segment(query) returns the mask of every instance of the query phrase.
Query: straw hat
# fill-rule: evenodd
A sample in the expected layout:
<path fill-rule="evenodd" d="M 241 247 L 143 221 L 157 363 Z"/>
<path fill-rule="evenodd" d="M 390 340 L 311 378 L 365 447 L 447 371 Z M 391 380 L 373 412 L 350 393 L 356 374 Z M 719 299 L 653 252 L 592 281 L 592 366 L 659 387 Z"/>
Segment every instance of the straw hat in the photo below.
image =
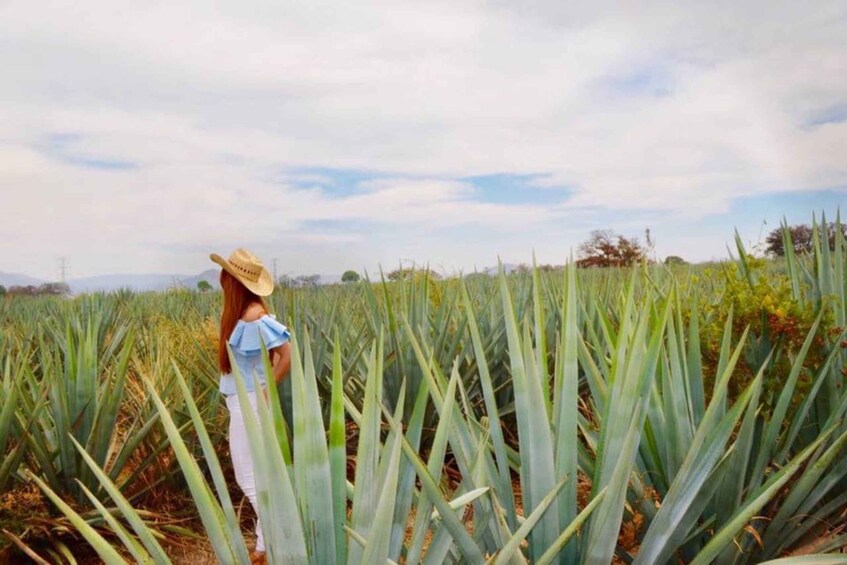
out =
<path fill-rule="evenodd" d="M 264 266 L 259 258 L 243 248 L 238 248 L 226 260 L 214 253 L 210 255 L 210 259 L 236 278 L 249 290 L 259 296 L 267 296 L 272 293 L 274 285 L 272 276 Z"/>

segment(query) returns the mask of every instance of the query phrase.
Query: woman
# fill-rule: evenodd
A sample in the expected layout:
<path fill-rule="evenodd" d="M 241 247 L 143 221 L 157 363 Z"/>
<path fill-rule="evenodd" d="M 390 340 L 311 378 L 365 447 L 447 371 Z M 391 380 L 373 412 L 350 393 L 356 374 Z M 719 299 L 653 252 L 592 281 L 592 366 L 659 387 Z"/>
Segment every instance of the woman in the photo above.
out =
<path fill-rule="evenodd" d="M 272 294 L 274 284 L 271 275 L 256 256 L 243 249 L 238 249 L 226 260 L 214 253 L 209 257 L 222 267 L 220 278 L 224 299 L 219 340 L 218 361 L 221 372 L 220 389 L 225 398 L 230 415 L 229 435 L 230 451 L 237 483 L 258 514 L 256 486 L 252 459 L 240 404 L 236 392 L 235 378 L 232 373 L 234 363 L 244 381 L 249 397 L 252 410 L 256 413 L 256 395 L 260 392 L 266 394 L 267 377 L 261 353 L 263 342 L 270 356 L 274 384 L 278 384 L 287 374 L 290 366 L 289 330 L 267 312 L 263 297 Z M 265 547 L 260 524 L 257 519 L 256 530 L 257 539 L 255 551 L 251 555 L 251 563 L 265 563 Z M 228 355 L 227 344 L 233 353 Z"/>

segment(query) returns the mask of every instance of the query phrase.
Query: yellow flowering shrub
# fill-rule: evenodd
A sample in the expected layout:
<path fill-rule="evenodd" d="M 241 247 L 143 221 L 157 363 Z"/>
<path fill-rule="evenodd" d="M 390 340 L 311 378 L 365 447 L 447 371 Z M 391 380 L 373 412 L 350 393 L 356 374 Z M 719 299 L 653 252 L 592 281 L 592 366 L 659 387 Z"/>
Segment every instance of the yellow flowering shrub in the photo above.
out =
<path fill-rule="evenodd" d="M 811 330 L 818 313 L 812 303 L 804 304 L 794 298 L 788 276 L 773 263 L 763 259 L 748 257 L 749 280 L 736 262 L 725 263 L 704 272 L 704 276 L 723 280 L 723 290 L 712 303 L 701 304 L 701 319 L 707 320 L 702 329 L 703 351 L 707 377 L 714 379 L 725 325 L 731 309 L 732 321 L 733 346 L 737 344 L 745 329 L 749 326 L 749 337 L 734 379 L 730 384 L 732 394 L 738 394 L 750 381 L 773 351 L 770 364 L 765 373 L 765 399 L 776 390 L 780 390 L 789 373 L 794 358 Z M 797 386 L 800 399 L 826 357 L 827 336 L 839 331 L 834 325 L 831 314 L 827 313 L 823 318 L 806 359 Z"/>

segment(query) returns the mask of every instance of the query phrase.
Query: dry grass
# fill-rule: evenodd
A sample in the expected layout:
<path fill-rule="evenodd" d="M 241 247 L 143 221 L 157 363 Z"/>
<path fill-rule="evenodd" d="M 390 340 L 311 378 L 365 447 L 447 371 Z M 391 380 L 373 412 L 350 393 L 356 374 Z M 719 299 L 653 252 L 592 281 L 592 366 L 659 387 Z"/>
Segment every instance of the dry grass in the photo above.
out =
<path fill-rule="evenodd" d="M 219 563 L 211 545 L 206 539 L 202 539 L 197 540 L 191 539 L 188 543 L 170 544 L 164 548 L 175 565 L 216 565 Z"/>

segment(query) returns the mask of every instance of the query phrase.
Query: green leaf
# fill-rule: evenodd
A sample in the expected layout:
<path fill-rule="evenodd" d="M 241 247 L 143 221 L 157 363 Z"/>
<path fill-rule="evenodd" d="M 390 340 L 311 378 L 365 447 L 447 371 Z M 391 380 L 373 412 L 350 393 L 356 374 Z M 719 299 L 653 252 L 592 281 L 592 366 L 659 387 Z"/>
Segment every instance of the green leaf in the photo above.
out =
<path fill-rule="evenodd" d="M 294 429 L 294 475 L 303 523 L 307 525 L 304 531 L 310 560 L 314 563 L 337 563 L 335 534 L 336 530 L 331 472 L 327 445 L 308 331 L 303 331 L 305 359 L 301 364 L 298 347 L 292 347 L 291 373 Z"/>
<path fill-rule="evenodd" d="M 555 499 L 558 495 L 562 487 L 568 482 L 568 478 L 564 478 L 542 499 L 536 507 L 525 520 L 514 534 L 505 544 L 495 556 L 488 562 L 497 565 L 504 565 L 509 563 L 514 553 L 518 551 L 520 545 L 539 522 Z"/>
<path fill-rule="evenodd" d="M 231 538 L 221 509 L 205 481 L 203 474 L 194 458 L 188 450 L 172 417 L 168 410 L 150 382 L 145 379 L 145 384 L 158 411 L 164 428 L 173 448 L 175 456 L 179 463 L 204 527 L 209 537 L 210 542 L 219 560 L 224 561 L 238 562 Z"/>
<path fill-rule="evenodd" d="M 127 563 L 113 547 L 76 512 L 66 503 L 42 480 L 30 472 L 26 472 L 29 476 L 45 493 L 50 499 L 69 520 L 76 530 L 81 534 L 107 565 L 124 565 Z"/>
<path fill-rule="evenodd" d="M 796 457 L 777 472 L 773 474 L 767 482 L 754 492 L 736 512 L 730 521 L 713 536 L 692 562 L 692 565 L 705 565 L 712 562 L 723 549 L 731 543 L 733 539 L 759 510 L 772 499 L 802 465 L 832 433 L 833 427 L 822 434 Z"/>
<path fill-rule="evenodd" d="M 529 341 L 529 329 L 525 328 L 523 343 L 519 335 L 512 302 L 505 276 L 501 269 L 500 284 L 507 333 L 510 363 L 515 397 L 521 462 L 521 483 L 525 512 L 532 512 L 556 484 L 555 475 L 553 441 L 546 410 L 537 409 L 545 404 L 541 380 L 546 377 L 546 370 L 542 371 L 536 365 Z M 545 515 L 541 522 L 532 532 L 529 539 L 530 559 L 537 559 L 543 550 L 554 542 L 559 532 L 558 512 Z"/>
<path fill-rule="evenodd" d="M 562 532 L 551 547 L 537 560 L 536 565 L 547 565 L 553 562 L 562 550 L 568 543 L 575 534 L 577 534 L 580 528 L 605 497 L 608 487 L 604 487 Z"/>
<path fill-rule="evenodd" d="M 147 527 L 141 518 L 113 483 L 75 438 L 71 437 L 70 440 L 79 452 L 82 458 L 94 474 L 113 501 L 130 524 L 144 546 L 156 563 L 168 563 L 169 559 L 164 550 Z"/>
<path fill-rule="evenodd" d="M 334 340 L 332 374 L 332 386 L 330 416 L 329 451 L 329 459 L 331 474 L 334 526 L 335 530 L 336 558 L 339 563 L 346 563 L 347 547 L 345 542 L 344 529 L 346 521 L 347 500 L 346 491 L 347 458 L 346 447 L 346 431 L 343 398 L 343 376 L 341 362 L 341 353 L 337 331 Z"/>

